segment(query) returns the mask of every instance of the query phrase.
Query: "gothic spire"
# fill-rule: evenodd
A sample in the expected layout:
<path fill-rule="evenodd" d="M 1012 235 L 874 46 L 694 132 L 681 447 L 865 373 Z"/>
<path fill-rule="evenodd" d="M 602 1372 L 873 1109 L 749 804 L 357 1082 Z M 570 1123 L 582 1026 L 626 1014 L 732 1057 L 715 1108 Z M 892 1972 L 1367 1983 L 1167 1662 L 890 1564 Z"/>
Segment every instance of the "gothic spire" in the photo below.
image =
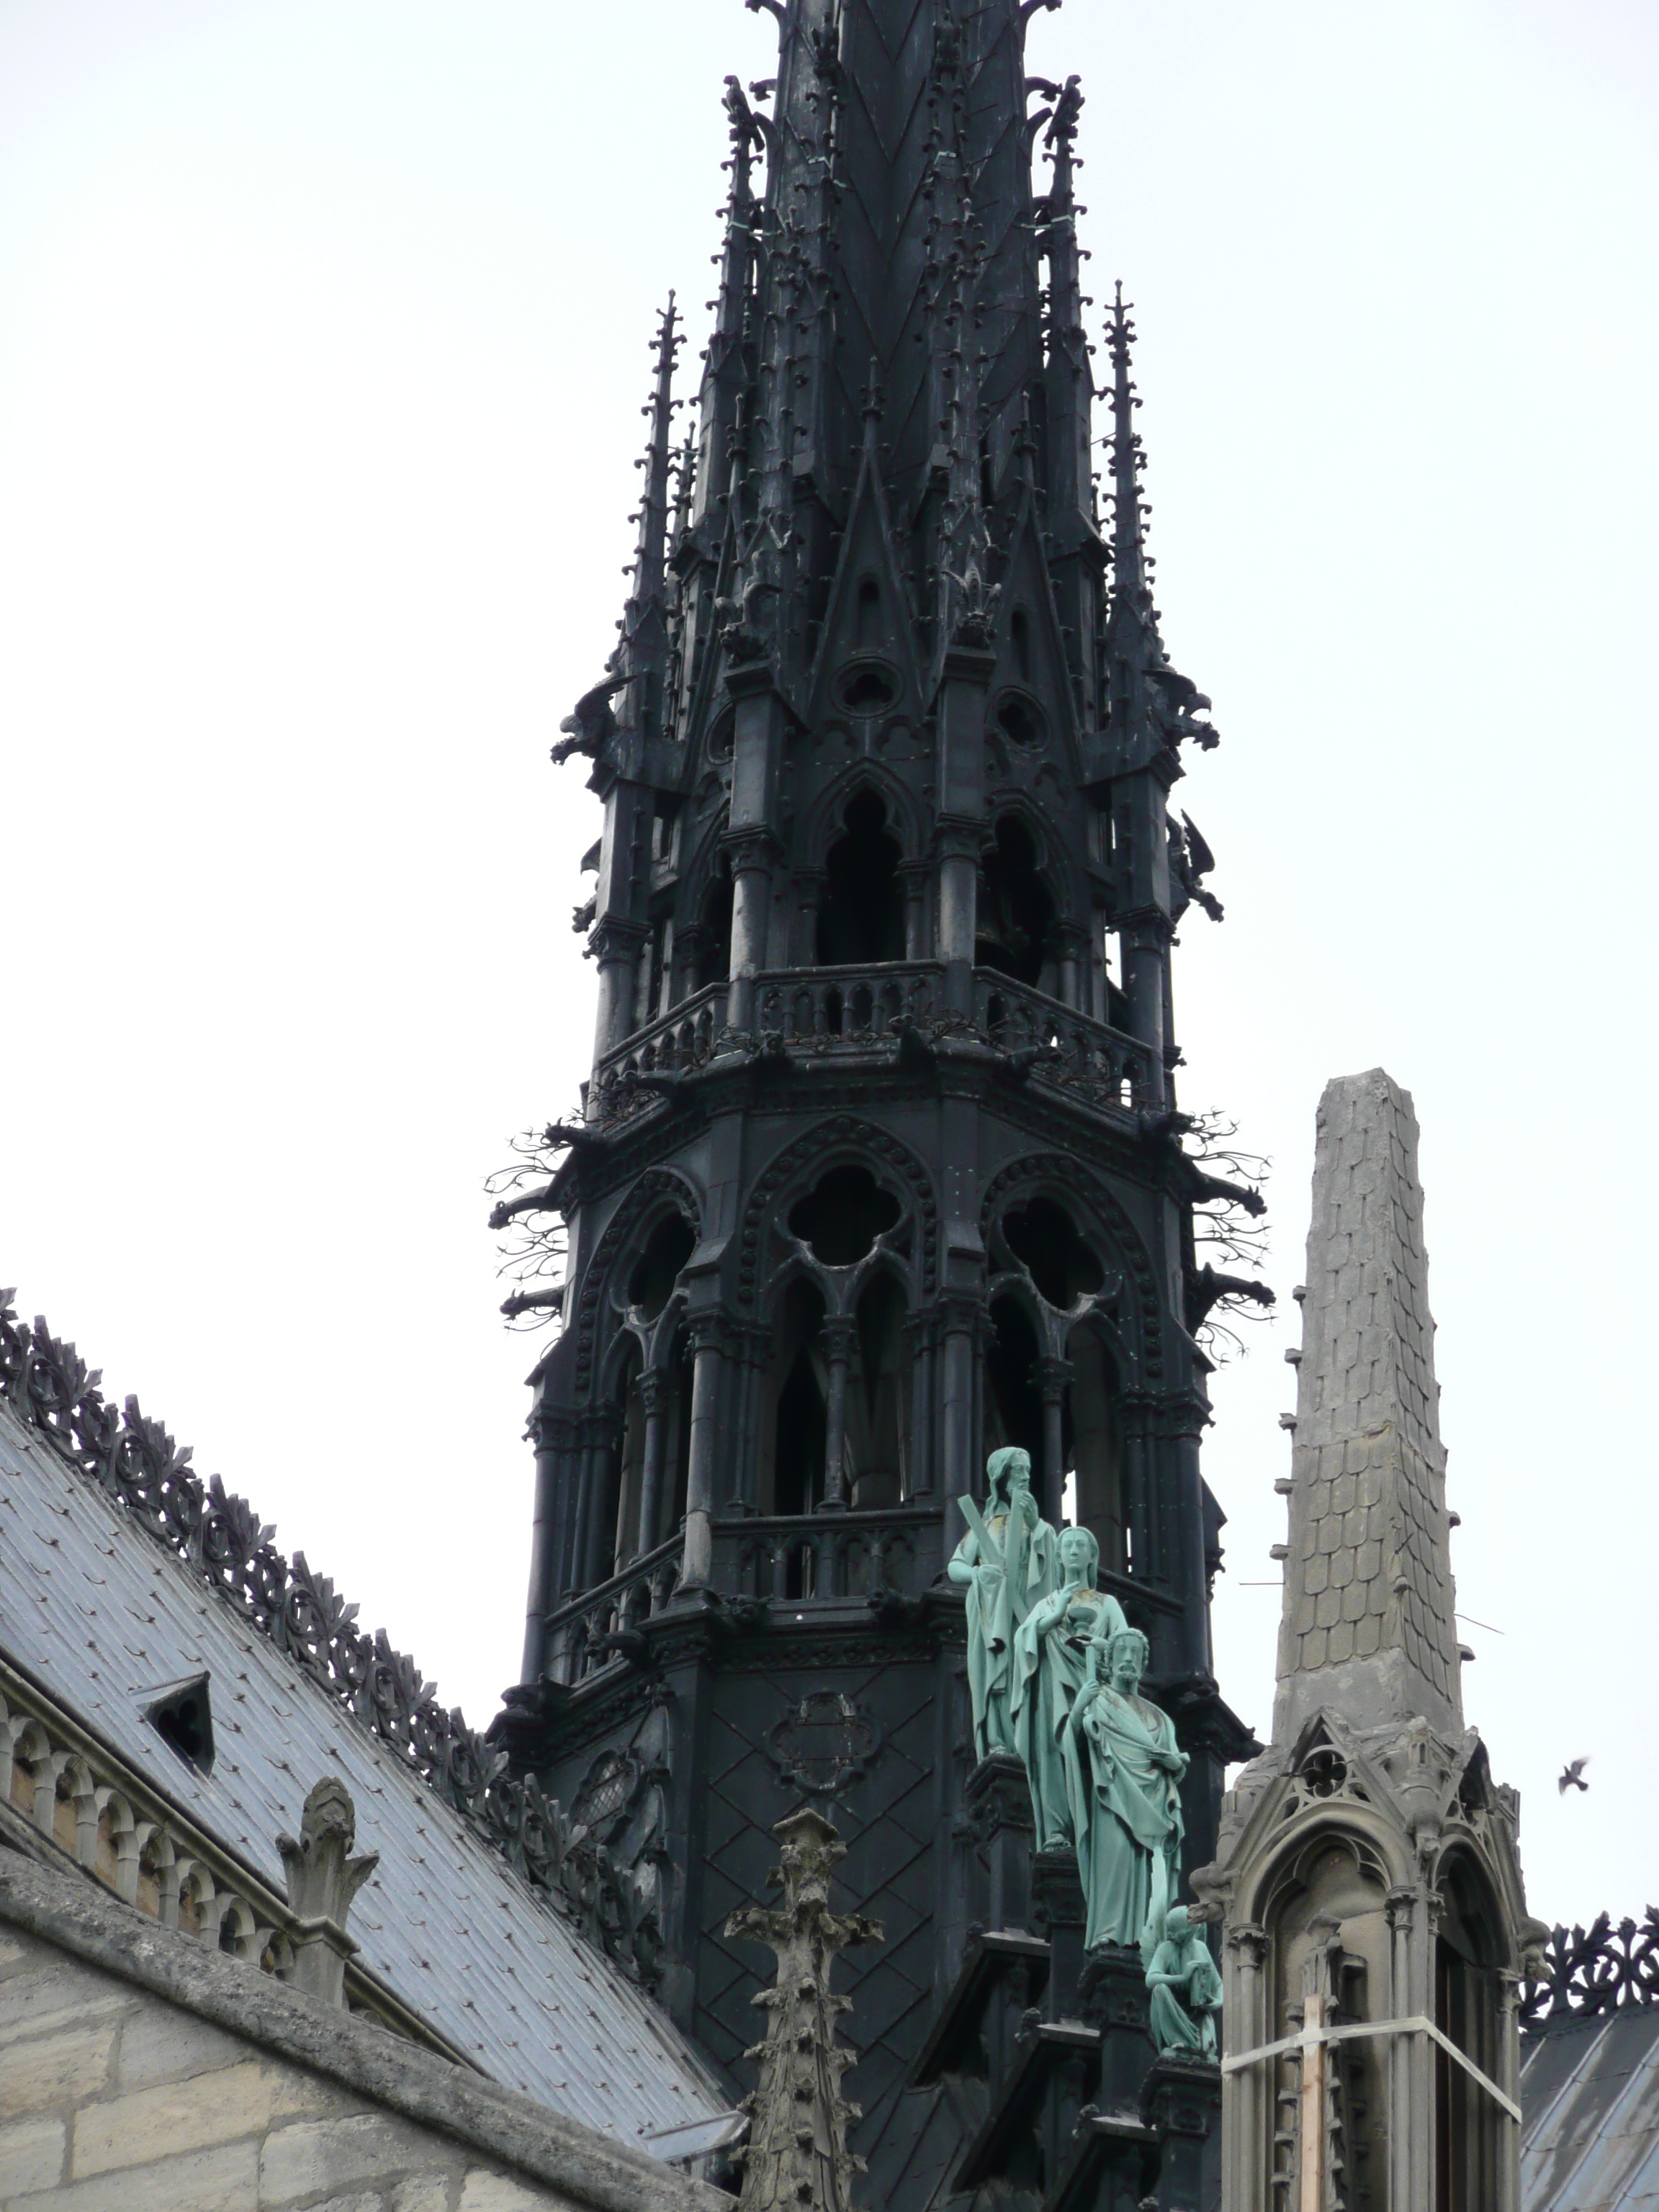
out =
<path fill-rule="evenodd" d="M 743 356 L 754 273 L 759 208 L 752 190 L 752 153 L 763 140 L 763 129 L 735 76 L 726 77 L 725 100 L 732 145 L 726 166 L 729 176 L 718 295 L 709 305 L 715 319 L 706 352 L 699 410 L 702 433 L 693 520 L 698 525 L 728 495 L 734 459 L 733 446 L 746 378 Z"/>
<path fill-rule="evenodd" d="M 1113 473 L 1113 526 L 1111 543 L 1115 616 L 1132 615 L 1144 631 L 1155 658 L 1163 658 L 1149 581 L 1150 563 L 1145 550 L 1145 516 L 1139 483 L 1145 465 L 1142 441 L 1133 428 L 1133 411 L 1140 404 L 1130 372 L 1132 347 L 1136 335 L 1120 281 L 1115 286 L 1107 334 L 1113 373 L 1111 456 Z"/>
<path fill-rule="evenodd" d="M 1047 408 L 1049 445 L 1048 526 L 1064 550 L 1092 532 L 1092 500 L 1090 463 L 1091 383 L 1081 288 L 1081 255 L 1077 239 L 1073 146 L 1083 100 L 1078 76 L 1073 75 L 1054 94 L 1044 142 L 1053 158 L 1050 189 L 1042 210 L 1042 243 L 1048 265 L 1048 314 Z"/>
<path fill-rule="evenodd" d="M 633 598 L 641 607 L 660 595 L 663 587 L 668 526 L 668 487 L 671 467 L 672 390 L 676 356 L 682 340 L 678 333 L 674 293 L 671 290 L 655 341 L 655 373 L 652 396 L 642 410 L 651 418 L 646 453 L 637 465 L 644 471 L 645 479 L 639 511 Z"/>
<path fill-rule="evenodd" d="M 645 473 L 640 506 L 634 518 L 637 530 L 631 589 L 623 619 L 623 634 L 617 668 L 629 687 L 624 720 L 635 729 L 655 731 L 662 720 L 662 694 L 668 643 L 665 592 L 672 402 L 672 385 L 679 339 L 674 295 L 672 291 L 653 343 L 654 374 L 652 392 L 642 410 L 651 422 L 645 453 L 635 464 Z"/>

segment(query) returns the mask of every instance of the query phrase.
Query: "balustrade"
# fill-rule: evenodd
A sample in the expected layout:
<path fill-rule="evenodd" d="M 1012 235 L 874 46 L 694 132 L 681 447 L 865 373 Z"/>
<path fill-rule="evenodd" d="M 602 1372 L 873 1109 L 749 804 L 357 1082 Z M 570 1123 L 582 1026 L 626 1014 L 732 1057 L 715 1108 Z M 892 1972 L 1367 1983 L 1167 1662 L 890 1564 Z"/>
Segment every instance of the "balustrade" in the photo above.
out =
<path fill-rule="evenodd" d="M 714 1532 L 715 1571 L 719 1586 L 732 1595 L 776 1603 L 799 1600 L 867 1599 L 887 1590 L 906 1597 L 920 1597 L 934 1570 L 939 1515 L 933 1507 L 898 1508 L 873 1512 L 842 1511 L 807 1516 L 750 1518 L 717 1522 Z"/>
<path fill-rule="evenodd" d="M 1145 1044 L 1058 1000 L 993 970 L 975 969 L 974 976 L 975 1023 L 995 1045 L 1006 1051 L 1036 1050 L 1056 1055 L 1041 1072 L 1060 1082 L 1082 1088 L 1098 1102 L 1133 1108 L 1152 1103 L 1150 1050 Z"/>
<path fill-rule="evenodd" d="M 717 1039 L 725 1025 L 728 986 L 724 981 L 704 987 L 636 1031 L 600 1060 L 598 1079 L 602 1091 L 610 1091 L 627 1074 L 679 1073 L 701 1065 L 712 1056 Z"/>
<path fill-rule="evenodd" d="M 678 1534 L 620 1572 L 547 1617 L 548 1674 L 554 1680 L 574 1686 L 623 1656 L 625 1638 L 637 1631 L 642 1622 L 665 1609 L 678 1586 L 684 1538 Z"/>
<path fill-rule="evenodd" d="M 763 972 L 755 977 L 754 1019 L 757 1032 L 816 1051 L 864 1045 L 891 1035 L 902 1022 L 925 1023 L 943 1013 L 943 969 L 936 963 L 902 962 Z"/>

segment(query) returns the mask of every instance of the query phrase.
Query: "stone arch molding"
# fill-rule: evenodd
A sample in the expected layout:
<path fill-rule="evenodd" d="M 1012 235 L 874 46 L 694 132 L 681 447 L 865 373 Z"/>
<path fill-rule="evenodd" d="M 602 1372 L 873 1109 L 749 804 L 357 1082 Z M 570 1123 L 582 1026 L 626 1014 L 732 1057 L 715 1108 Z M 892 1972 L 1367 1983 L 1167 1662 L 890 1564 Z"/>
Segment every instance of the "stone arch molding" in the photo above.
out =
<path fill-rule="evenodd" d="M 811 1170 L 823 1169 L 841 1158 L 869 1165 L 878 1176 L 884 1167 L 890 1180 L 896 1180 L 915 1215 L 918 1236 L 918 1289 L 921 1304 L 931 1303 L 936 1291 L 938 1273 L 938 1206 L 927 1170 L 908 1147 L 888 1131 L 852 1115 L 838 1115 L 814 1126 L 782 1150 L 757 1181 L 744 1214 L 739 1242 L 738 1303 L 752 1309 L 758 1292 L 762 1238 L 768 1218 L 775 1214 L 781 1200 Z"/>
<path fill-rule="evenodd" d="M 1161 1374 L 1163 1364 L 1161 1310 L 1156 1271 L 1138 1231 L 1109 1188 L 1072 1157 L 1055 1152 L 1025 1155 L 1000 1169 L 987 1187 L 981 1206 L 981 1235 L 988 1249 L 997 1221 L 1015 1196 L 1037 1195 L 1045 1184 L 1065 1202 L 1074 1204 L 1079 1196 L 1104 1231 L 1110 1258 L 1121 1267 L 1124 1290 L 1118 1327 L 1127 1350 L 1139 1350 L 1140 1363 L 1149 1378 Z"/>
<path fill-rule="evenodd" d="M 902 864 L 914 864 L 923 857 L 926 836 L 915 798 L 902 779 L 878 763 L 862 759 L 849 765 L 815 797 L 802 819 L 798 836 L 799 865 L 821 870 L 825 865 L 829 850 L 843 828 L 848 808 L 866 789 L 873 792 L 886 806 L 889 828 L 901 848 Z"/>
<path fill-rule="evenodd" d="M 627 1244 L 647 1216 L 667 1200 L 676 1205 L 697 1236 L 702 1236 L 703 1197 L 688 1176 L 665 1166 L 649 1170 L 636 1180 L 607 1224 L 584 1271 L 575 1319 L 576 1348 L 574 1388 L 579 1400 L 589 1396 L 595 1372 L 595 1351 L 606 1287 Z"/>

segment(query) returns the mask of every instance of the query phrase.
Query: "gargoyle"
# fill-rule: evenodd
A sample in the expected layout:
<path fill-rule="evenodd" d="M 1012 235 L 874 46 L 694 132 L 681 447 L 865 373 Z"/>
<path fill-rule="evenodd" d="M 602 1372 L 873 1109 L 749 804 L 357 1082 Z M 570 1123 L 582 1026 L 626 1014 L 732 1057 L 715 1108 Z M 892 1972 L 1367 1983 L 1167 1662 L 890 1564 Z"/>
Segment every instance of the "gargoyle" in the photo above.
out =
<path fill-rule="evenodd" d="M 1225 1298 L 1247 1299 L 1266 1309 L 1276 1304 L 1275 1292 L 1269 1286 L 1255 1279 L 1238 1278 L 1218 1272 L 1207 1262 L 1202 1269 L 1187 1274 L 1184 1285 L 1184 1316 L 1188 1333 L 1195 1334 L 1214 1306 Z"/>
<path fill-rule="evenodd" d="M 610 704 L 611 698 L 625 686 L 628 678 L 612 676 L 591 689 L 580 698 L 571 714 L 562 720 L 559 729 L 567 734 L 550 750 L 554 764 L 561 764 L 575 752 L 595 758 L 618 726 Z"/>
<path fill-rule="evenodd" d="M 1202 878 L 1214 870 L 1216 864 L 1212 852 L 1188 815 L 1183 812 L 1180 827 L 1171 820 L 1168 825 L 1170 871 L 1176 895 L 1172 906 L 1172 919 L 1178 921 L 1189 904 L 1196 903 L 1216 922 L 1224 918 L 1222 902 L 1203 886 Z"/>

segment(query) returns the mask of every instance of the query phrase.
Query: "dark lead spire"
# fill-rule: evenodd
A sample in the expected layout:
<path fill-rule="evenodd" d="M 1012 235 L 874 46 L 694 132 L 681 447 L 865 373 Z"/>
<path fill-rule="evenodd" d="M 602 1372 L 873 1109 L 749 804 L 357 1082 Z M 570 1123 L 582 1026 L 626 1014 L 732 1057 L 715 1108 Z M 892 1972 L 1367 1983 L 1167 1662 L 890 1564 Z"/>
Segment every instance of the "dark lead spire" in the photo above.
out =
<path fill-rule="evenodd" d="M 538 1535 L 515 1753 L 662 1885 L 678 2017 L 723 2065 L 742 2069 L 750 2007 L 720 1931 L 730 1900 L 756 1893 L 767 1823 L 821 1787 L 848 1810 L 848 1880 L 908 1931 L 890 1953 L 850 1965 L 872 2203 L 943 2203 L 978 2114 L 906 2085 L 936 2006 L 963 1978 L 974 1929 L 1013 1925 L 1000 1875 L 1030 1838 L 993 1839 L 959 1736 L 963 1613 L 944 1571 L 993 1449 L 1024 1448 L 1044 1511 L 1093 1534 L 1103 1576 L 1152 1640 L 1152 1674 L 1182 1729 L 1188 1848 L 1208 1856 L 1224 1765 L 1246 1752 L 1212 1678 L 1206 1603 L 1221 1516 L 1199 1473 L 1208 1363 L 1188 1322 L 1218 1293 L 1194 1260 L 1193 1204 L 1210 1186 L 1180 1151 L 1172 951 L 1176 921 L 1208 860 L 1168 808 L 1202 702 L 1163 654 L 1148 590 L 1125 308 L 1110 315 L 1115 514 L 1108 539 L 1093 493 L 1094 388 L 1078 230 L 1081 88 L 1027 79 L 1024 28 L 1037 0 L 757 0 L 779 33 L 773 74 L 725 90 L 729 175 L 696 435 L 670 514 L 669 380 L 677 319 L 663 319 L 631 592 L 618 655 L 569 720 L 605 812 L 592 900 L 577 911 L 598 974 L 595 1046 L 582 1122 L 556 1125 L 559 1158 L 515 1218 L 556 1208 L 568 1223 L 562 1332 L 537 1372 Z M 1071 2111 L 990 2124 L 988 2141 L 1071 2142 Z"/>

